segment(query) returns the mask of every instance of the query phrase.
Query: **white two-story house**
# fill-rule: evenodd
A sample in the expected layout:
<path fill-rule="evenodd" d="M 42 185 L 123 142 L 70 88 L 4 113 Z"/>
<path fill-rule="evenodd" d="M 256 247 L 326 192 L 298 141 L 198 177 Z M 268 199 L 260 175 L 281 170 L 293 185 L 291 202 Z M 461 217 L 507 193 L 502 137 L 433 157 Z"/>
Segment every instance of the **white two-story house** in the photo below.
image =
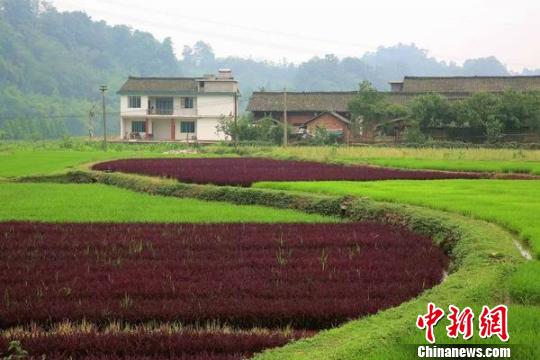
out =
<path fill-rule="evenodd" d="M 118 92 L 121 98 L 120 105 L 120 121 L 121 137 L 126 140 L 139 139 L 143 140 L 186 141 L 213 141 L 226 140 L 226 136 L 216 128 L 220 119 L 225 118 L 233 118 L 236 114 L 238 107 L 238 82 L 233 78 L 230 70 L 222 69 L 216 75 L 206 75 L 200 78 L 129 77 Z"/>

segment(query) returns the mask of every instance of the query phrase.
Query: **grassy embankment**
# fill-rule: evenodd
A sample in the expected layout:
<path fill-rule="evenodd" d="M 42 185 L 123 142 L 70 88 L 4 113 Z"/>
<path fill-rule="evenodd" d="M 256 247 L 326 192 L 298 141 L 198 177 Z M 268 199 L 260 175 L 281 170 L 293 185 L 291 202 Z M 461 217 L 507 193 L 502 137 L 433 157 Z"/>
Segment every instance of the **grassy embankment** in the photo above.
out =
<path fill-rule="evenodd" d="M 17 220 L 63 222 L 179 222 L 202 223 L 231 222 L 336 222 L 337 218 L 327 217 L 290 210 L 279 210 L 261 206 L 237 205 L 221 202 L 206 201 L 191 199 L 182 199 L 144 194 L 99 184 L 35 184 L 1 183 L 0 194 L 2 201 L 0 209 L 0 221 Z"/>

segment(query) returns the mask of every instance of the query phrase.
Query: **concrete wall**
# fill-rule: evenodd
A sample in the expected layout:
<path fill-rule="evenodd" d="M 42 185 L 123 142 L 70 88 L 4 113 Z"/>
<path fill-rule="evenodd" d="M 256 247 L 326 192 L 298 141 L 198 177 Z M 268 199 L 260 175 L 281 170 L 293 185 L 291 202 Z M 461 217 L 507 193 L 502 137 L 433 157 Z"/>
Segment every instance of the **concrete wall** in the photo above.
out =
<path fill-rule="evenodd" d="M 221 80 L 223 81 L 205 81 L 204 84 L 204 92 L 228 92 L 233 93 L 237 91 L 238 86 L 236 82 L 234 81 L 225 81 Z"/>
<path fill-rule="evenodd" d="M 219 118 L 204 118 L 197 120 L 196 128 L 197 132 L 197 139 L 201 141 L 213 141 L 226 140 L 225 134 L 221 133 L 217 133 L 216 127 L 218 124 Z"/>
<path fill-rule="evenodd" d="M 207 96 L 199 96 L 197 100 L 197 115 L 203 117 L 212 117 L 229 116 L 230 114 L 234 114 L 234 95 L 209 95 Z"/>
<path fill-rule="evenodd" d="M 186 116 L 196 116 L 197 114 L 197 97 L 193 95 L 193 108 L 185 108 L 184 105 L 184 97 L 176 97 L 175 96 L 173 105 L 174 109 L 174 113 L 175 115 Z"/>

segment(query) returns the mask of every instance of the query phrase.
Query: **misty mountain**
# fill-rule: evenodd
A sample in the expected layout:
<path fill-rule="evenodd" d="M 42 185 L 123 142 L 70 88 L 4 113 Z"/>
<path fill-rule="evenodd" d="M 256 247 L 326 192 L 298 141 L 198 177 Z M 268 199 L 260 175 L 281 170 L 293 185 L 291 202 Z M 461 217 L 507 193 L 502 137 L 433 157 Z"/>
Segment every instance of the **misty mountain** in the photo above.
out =
<path fill-rule="evenodd" d="M 57 137 L 63 134 L 82 134 L 86 132 L 90 109 L 98 114 L 100 102 L 99 84 L 109 85 L 108 100 L 112 118 L 110 131 L 116 131 L 117 100 L 116 91 L 128 75 L 145 76 L 199 76 L 206 73 L 215 73 L 218 68 L 230 68 L 240 82 L 242 94 L 242 104 L 246 103 L 253 90 L 280 90 L 286 87 L 291 91 L 305 91 L 354 90 L 362 80 L 369 80 L 380 90 L 388 90 L 388 81 L 401 79 L 405 75 L 509 75 L 508 69 L 494 57 L 466 60 L 462 66 L 437 60 L 429 55 L 428 51 L 411 44 L 399 44 L 389 47 L 379 47 L 376 51 L 352 57 L 339 58 L 332 54 L 313 58 L 300 64 L 268 62 L 238 57 L 216 57 L 210 44 L 200 41 L 191 46 L 185 46 L 181 54 L 174 53 L 171 39 L 159 40 L 149 33 L 123 26 L 110 26 L 102 21 L 93 21 L 85 12 L 59 12 L 52 6 L 38 0 L 0 0 L 0 135 L 16 138 L 30 134 L 34 137 Z M 539 74 L 540 70 L 525 70 L 524 74 Z"/>

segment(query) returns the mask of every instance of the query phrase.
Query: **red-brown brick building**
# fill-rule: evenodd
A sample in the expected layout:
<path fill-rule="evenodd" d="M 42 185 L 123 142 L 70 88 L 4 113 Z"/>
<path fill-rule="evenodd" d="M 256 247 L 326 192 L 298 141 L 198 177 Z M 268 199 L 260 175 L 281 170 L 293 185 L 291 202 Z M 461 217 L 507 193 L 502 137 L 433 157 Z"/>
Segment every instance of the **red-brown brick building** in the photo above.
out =
<path fill-rule="evenodd" d="M 321 112 L 320 114 L 305 122 L 306 129 L 308 134 L 315 134 L 317 127 L 320 127 L 325 129 L 329 132 L 336 134 L 345 142 L 349 142 L 350 136 L 350 122 L 348 119 L 336 112 L 331 111 Z"/>
<path fill-rule="evenodd" d="M 339 121 L 342 128 L 345 123 L 341 120 L 337 120 L 336 115 L 342 119 L 350 122 L 350 113 L 348 109 L 348 104 L 354 97 L 357 93 L 356 91 L 348 92 L 287 92 L 287 120 L 290 125 L 294 127 L 297 133 L 311 121 L 314 120 L 324 113 L 333 113 L 334 121 Z M 258 119 L 268 116 L 273 118 L 279 121 L 283 121 L 284 97 L 283 92 L 268 92 L 254 92 L 247 106 L 247 110 L 252 112 L 255 118 Z M 316 123 L 326 122 L 320 119 Z"/>

